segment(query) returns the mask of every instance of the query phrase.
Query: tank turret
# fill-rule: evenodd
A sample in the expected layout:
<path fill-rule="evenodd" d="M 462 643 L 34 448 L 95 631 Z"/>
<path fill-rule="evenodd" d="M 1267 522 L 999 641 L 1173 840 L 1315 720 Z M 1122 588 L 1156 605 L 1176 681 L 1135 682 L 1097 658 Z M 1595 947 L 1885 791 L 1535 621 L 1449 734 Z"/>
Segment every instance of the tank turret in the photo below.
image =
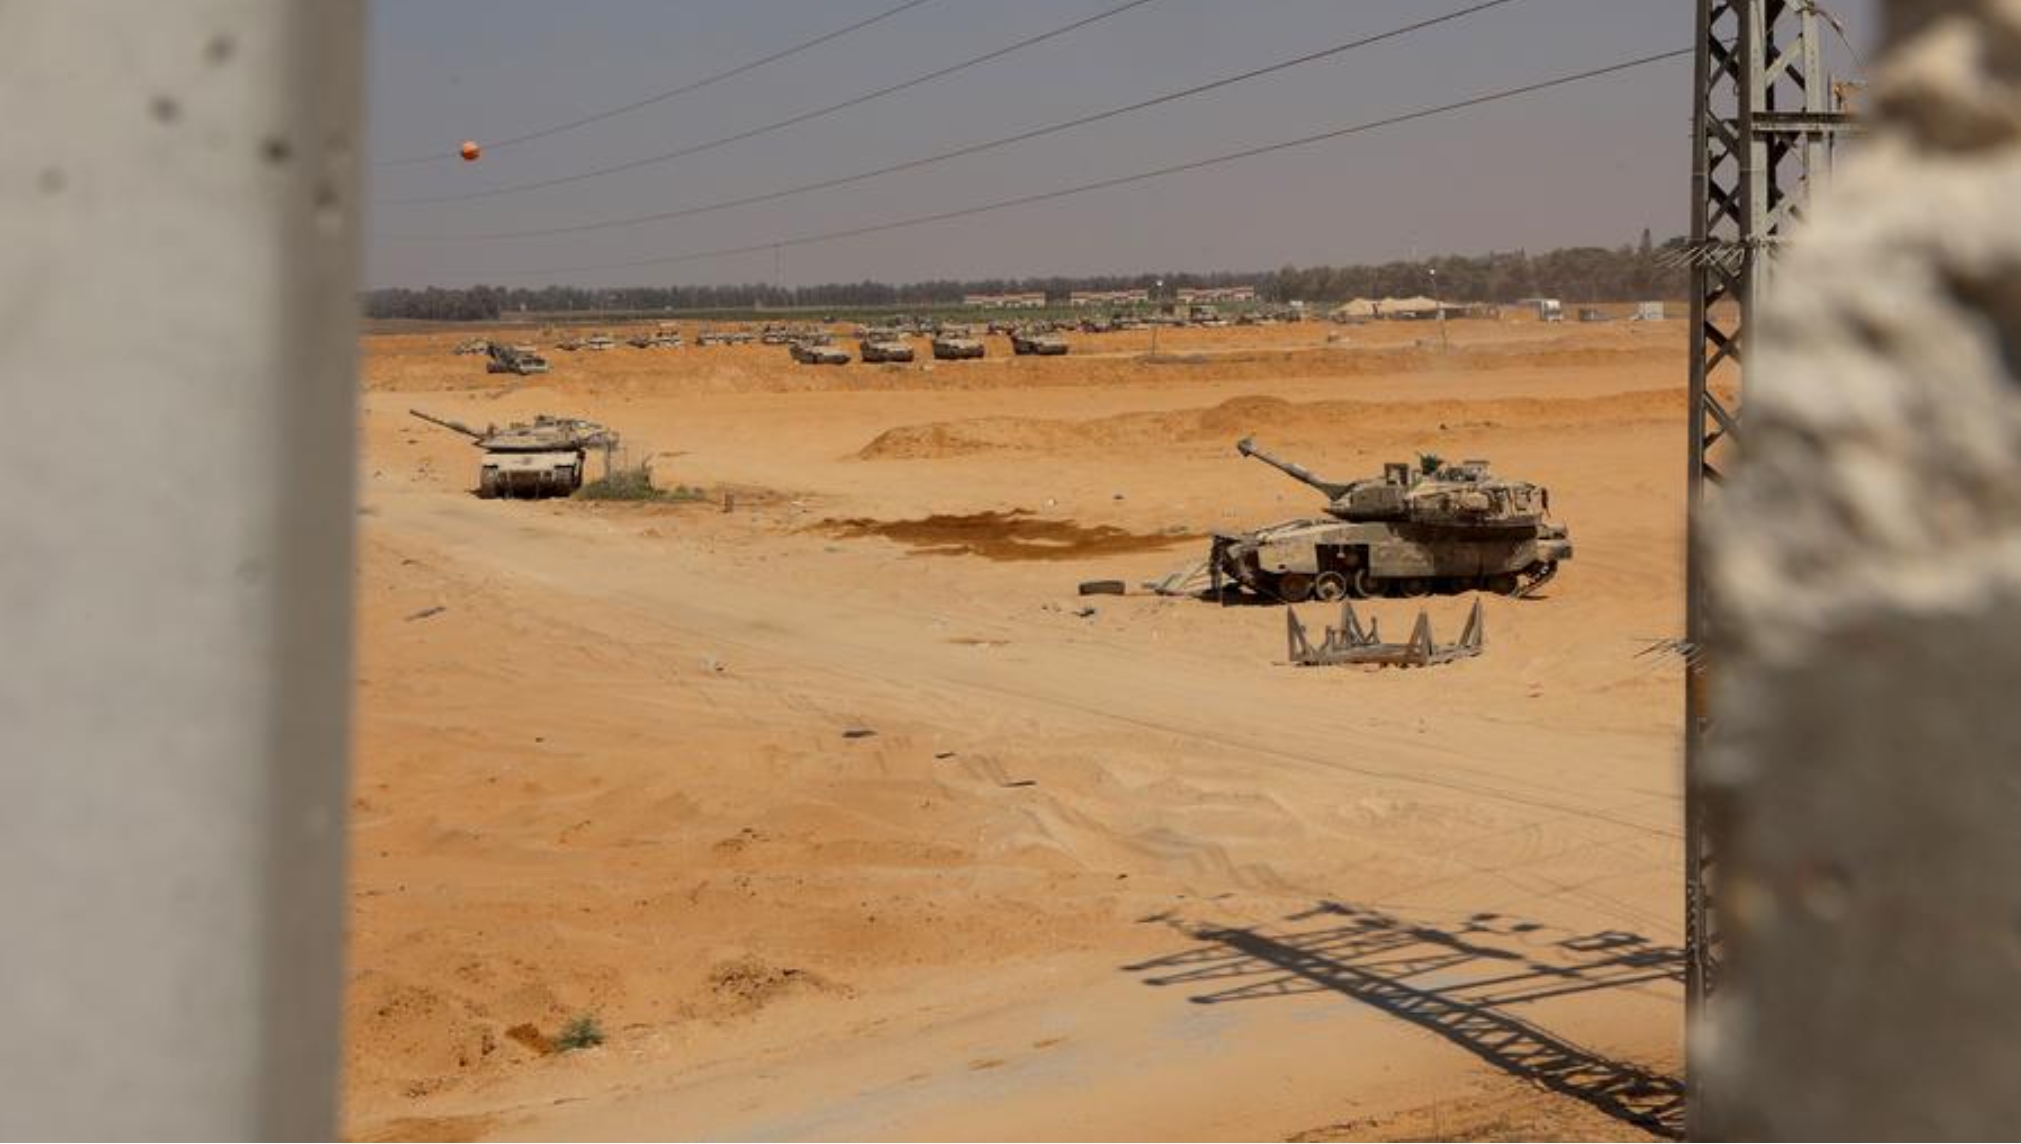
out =
<path fill-rule="evenodd" d="M 1345 482 L 1329 482 L 1297 464 L 1276 458 L 1245 438 L 1237 444 L 1238 451 L 1270 465 L 1328 496 L 1327 515 L 1349 522 L 1402 521 L 1470 526 L 1529 526 L 1543 522 L 1548 509 L 1548 492 L 1532 483 L 1492 477 L 1485 461 L 1471 460 L 1455 465 L 1439 465 L 1434 457 L 1417 466 L 1401 462 L 1386 463 L 1382 477 Z"/>

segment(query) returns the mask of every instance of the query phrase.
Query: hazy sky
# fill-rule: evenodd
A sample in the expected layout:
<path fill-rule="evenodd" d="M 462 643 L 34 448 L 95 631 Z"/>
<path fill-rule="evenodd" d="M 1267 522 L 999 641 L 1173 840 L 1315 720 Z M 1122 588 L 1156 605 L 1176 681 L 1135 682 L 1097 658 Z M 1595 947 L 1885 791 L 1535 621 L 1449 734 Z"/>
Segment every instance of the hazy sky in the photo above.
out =
<path fill-rule="evenodd" d="M 658 166 L 521 194 L 457 203 L 395 207 L 384 200 L 457 193 L 567 175 L 717 138 L 853 97 L 1107 9 L 1119 0 L 930 0 L 914 10 L 781 62 L 642 110 L 489 154 L 482 161 L 373 166 L 368 174 L 368 281 L 374 285 L 681 284 L 774 281 L 772 252 L 613 270 L 548 271 L 763 243 L 969 206 L 1169 165 L 1463 99 L 1690 44 L 1693 0 L 1524 0 L 1297 69 L 1043 139 L 845 187 L 682 219 L 572 235 L 485 241 L 394 240 L 551 227 L 670 210 L 869 169 L 1122 105 L 1472 5 L 1475 0 L 1160 0 L 1018 53 L 825 118 Z M 960 220 L 786 249 L 777 268 L 784 283 L 1253 268 L 1634 241 L 1646 225 L 1660 238 L 1687 229 L 1690 69 L 1688 58 L 1441 117 L 1200 171 Z M 369 110 L 372 154 L 383 161 L 451 150 L 461 139 L 498 140 L 641 99 L 842 27 L 897 3 L 893 0 L 378 0 L 371 8 Z M 1864 53 L 1874 33 L 1874 0 L 1829 2 Z M 1854 67 L 1836 42 L 1829 58 L 1840 75 Z"/>

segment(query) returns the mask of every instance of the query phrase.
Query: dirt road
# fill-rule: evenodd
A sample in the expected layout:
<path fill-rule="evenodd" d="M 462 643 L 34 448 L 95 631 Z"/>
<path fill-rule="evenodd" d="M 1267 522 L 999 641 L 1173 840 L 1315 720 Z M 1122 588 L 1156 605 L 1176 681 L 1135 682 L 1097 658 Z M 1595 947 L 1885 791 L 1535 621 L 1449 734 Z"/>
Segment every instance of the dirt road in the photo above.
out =
<path fill-rule="evenodd" d="M 1154 363 L 1126 335 L 1079 339 L 1068 358 L 813 371 L 769 346 L 557 355 L 554 374 L 509 389 L 446 350 L 462 333 L 368 339 L 349 1103 L 353 1135 L 1099 1138 L 1674 1130 L 1679 1102 L 1677 668 L 1636 653 L 1680 626 L 1682 324 L 1577 328 L 1455 323 L 1452 351 L 1417 344 L 1411 327 L 1361 327 L 1331 346 L 1318 325 L 1167 333 Z M 1299 671 L 1283 665 L 1281 612 L 1147 597 L 1076 598 L 1079 579 L 1147 579 L 1197 557 L 1204 532 L 1316 511 L 1310 492 L 1232 451 L 1247 432 L 1331 475 L 1355 475 L 1426 448 L 1549 484 L 1579 554 L 1539 601 L 1488 600 L 1485 657 L 1427 672 Z M 479 502 L 469 447 L 404 415 L 410 405 L 479 421 L 564 411 L 616 425 L 664 483 L 705 489 L 710 502 L 658 505 Z M 567 1020 L 594 1014 L 608 1040 L 585 1052 L 544 1052 Z M 1434 623 L 1455 632 L 1469 600 L 1433 600 Z M 1400 628 L 1415 603 L 1364 606 Z"/>

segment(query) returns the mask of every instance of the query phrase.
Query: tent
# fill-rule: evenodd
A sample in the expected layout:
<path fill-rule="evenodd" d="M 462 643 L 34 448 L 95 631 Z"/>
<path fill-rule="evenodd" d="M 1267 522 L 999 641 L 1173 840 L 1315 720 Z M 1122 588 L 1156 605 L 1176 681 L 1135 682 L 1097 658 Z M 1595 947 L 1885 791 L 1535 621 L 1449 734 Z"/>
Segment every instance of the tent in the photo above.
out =
<path fill-rule="evenodd" d="M 1386 317 L 1398 317 L 1436 315 L 1442 307 L 1441 302 L 1423 295 L 1403 298 L 1385 299 L 1380 303 L 1380 314 Z"/>

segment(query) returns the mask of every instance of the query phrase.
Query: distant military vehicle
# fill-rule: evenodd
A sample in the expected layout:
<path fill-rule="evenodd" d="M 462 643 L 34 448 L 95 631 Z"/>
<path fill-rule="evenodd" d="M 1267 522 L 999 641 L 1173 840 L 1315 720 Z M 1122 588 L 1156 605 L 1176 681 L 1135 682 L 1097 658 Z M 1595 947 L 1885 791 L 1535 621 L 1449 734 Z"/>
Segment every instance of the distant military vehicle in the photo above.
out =
<path fill-rule="evenodd" d="M 602 352 L 614 349 L 617 343 L 608 333 L 598 333 L 583 340 L 581 344 L 584 350 Z"/>
<path fill-rule="evenodd" d="M 820 365 L 847 365 L 851 359 L 847 353 L 828 342 L 809 339 L 793 341 L 788 347 L 793 360 L 801 364 Z"/>
<path fill-rule="evenodd" d="M 532 345 L 509 345 L 493 342 L 487 344 L 488 361 L 487 373 L 510 373 L 518 375 L 544 374 L 549 371 L 549 363 Z"/>
<path fill-rule="evenodd" d="M 678 348 L 683 344 L 681 336 L 677 332 L 667 331 L 660 331 L 652 333 L 639 333 L 627 339 L 627 344 L 637 349 Z"/>
<path fill-rule="evenodd" d="M 555 348 L 568 352 L 575 352 L 581 350 L 584 344 L 583 339 L 577 336 L 570 336 L 555 343 Z"/>
<path fill-rule="evenodd" d="M 477 493 L 481 498 L 567 496 L 582 486 L 587 449 L 594 447 L 614 449 L 618 434 L 597 423 L 579 419 L 538 416 L 531 423 L 514 423 L 503 428 L 491 424 L 481 431 L 459 422 L 410 409 L 411 415 L 470 438 L 483 451 Z"/>
<path fill-rule="evenodd" d="M 898 333 L 893 331 L 875 330 L 866 334 L 859 343 L 859 356 L 864 363 L 911 363 L 914 359 L 914 348 Z"/>
<path fill-rule="evenodd" d="M 458 355 L 466 355 L 484 353 L 488 350 L 490 343 L 486 338 L 473 338 L 459 343 L 453 347 L 452 353 Z"/>
<path fill-rule="evenodd" d="M 1068 353 L 1068 343 L 1062 338 L 1054 334 L 1037 332 L 1028 328 L 1011 331 L 1010 337 L 1014 354 L 1019 355 L 1057 356 Z"/>
<path fill-rule="evenodd" d="M 1347 596 L 1417 595 L 1478 589 L 1508 595 L 1526 595 L 1550 579 L 1573 552 L 1565 526 L 1548 523 L 1549 492 L 1534 484 L 1489 476 L 1485 461 L 1469 461 L 1448 467 L 1427 456 L 1417 465 L 1387 463 L 1383 476 L 1342 483 L 1324 480 L 1300 466 L 1274 458 L 1245 437 L 1237 451 L 1270 465 L 1327 496 L 1326 517 L 1292 520 L 1247 533 L 1214 535 L 1208 565 L 1217 586 L 1232 585 L 1264 598 L 1294 603 L 1308 599 L 1337 600 Z"/>
<path fill-rule="evenodd" d="M 705 328 L 697 334 L 697 346 L 737 344 L 751 344 L 756 338 L 750 331 L 741 329 L 709 329 Z"/>
<path fill-rule="evenodd" d="M 946 329 L 934 336 L 931 342 L 932 355 L 937 360 L 981 359 L 986 355 L 983 342 L 965 332 Z"/>
<path fill-rule="evenodd" d="M 777 323 L 768 323 L 761 331 L 759 337 L 760 342 L 767 345 L 788 345 L 796 340 L 796 334 L 793 329 L 785 325 Z"/>

